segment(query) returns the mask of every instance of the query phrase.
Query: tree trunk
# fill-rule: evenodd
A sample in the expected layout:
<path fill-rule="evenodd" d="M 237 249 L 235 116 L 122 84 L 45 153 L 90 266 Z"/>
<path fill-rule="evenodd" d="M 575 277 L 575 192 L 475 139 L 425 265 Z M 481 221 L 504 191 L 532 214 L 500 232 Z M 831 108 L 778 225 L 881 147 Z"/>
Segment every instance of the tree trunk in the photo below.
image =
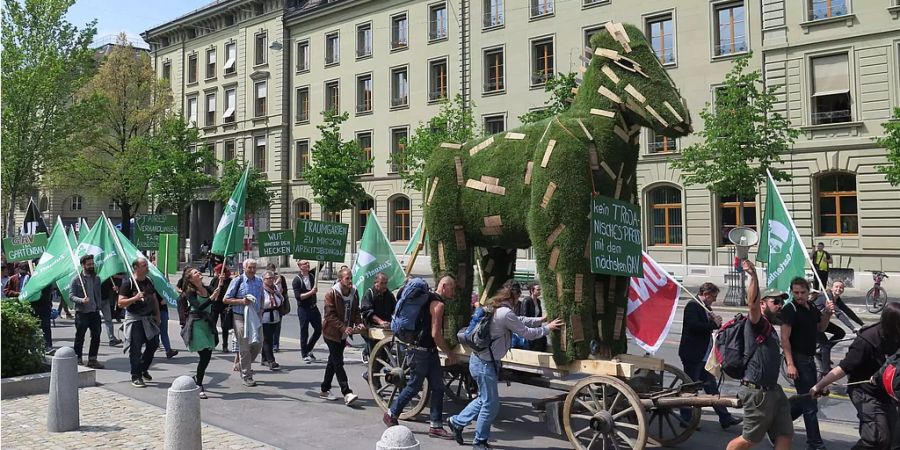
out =
<path fill-rule="evenodd" d="M 15 191 L 11 193 L 10 202 L 7 208 L 6 227 L 5 233 L 8 238 L 14 236 L 14 226 L 15 228 L 14 217 L 15 213 L 16 203 L 18 196 L 18 192 Z"/>
<path fill-rule="evenodd" d="M 133 240 L 133 236 L 131 234 L 131 226 L 130 221 L 132 217 L 132 205 L 129 203 L 124 203 L 120 203 L 122 214 L 122 221 L 121 228 L 122 234 L 126 236 L 128 239 Z"/>

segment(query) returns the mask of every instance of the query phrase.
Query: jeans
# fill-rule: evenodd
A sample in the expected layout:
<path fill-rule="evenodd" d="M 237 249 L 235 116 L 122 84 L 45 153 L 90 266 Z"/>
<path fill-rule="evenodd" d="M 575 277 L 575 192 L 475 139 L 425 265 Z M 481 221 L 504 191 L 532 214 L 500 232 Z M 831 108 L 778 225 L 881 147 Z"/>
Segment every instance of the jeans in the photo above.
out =
<path fill-rule="evenodd" d="M 101 326 L 101 319 L 99 311 L 85 313 L 77 312 L 75 316 L 75 323 L 76 329 L 74 349 L 77 356 L 80 360 L 83 354 L 83 348 L 86 332 L 90 329 L 91 339 L 89 350 L 89 359 L 96 359 L 99 351 Z"/>
<path fill-rule="evenodd" d="M 114 300 L 105 300 L 101 302 L 100 307 L 106 329 L 107 335 L 110 342 L 112 342 L 115 337 L 112 312 L 115 308 L 111 305 Z"/>
<path fill-rule="evenodd" d="M 818 410 L 817 405 L 817 400 L 809 398 L 804 398 L 791 403 L 791 417 L 795 420 L 802 415 L 804 420 L 807 438 L 807 448 L 823 448 L 824 444 L 821 437 L 817 415 Z M 815 362 L 812 356 L 802 355 L 794 352 L 793 358 L 798 375 L 795 381 L 795 387 L 798 393 L 806 393 L 817 383 L 817 371 Z"/>
<path fill-rule="evenodd" d="M 262 326 L 263 334 L 262 357 L 262 362 L 275 362 L 274 353 L 274 337 L 280 326 L 280 322 L 275 323 L 264 323 Z"/>
<path fill-rule="evenodd" d="M 478 397 L 473 400 L 457 415 L 448 419 L 456 426 L 462 428 L 477 420 L 475 434 L 475 442 L 485 442 L 489 439 L 491 426 L 499 411 L 500 403 L 498 388 L 498 377 L 496 365 L 492 362 L 483 360 L 476 356 L 472 355 L 469 360 L 469 372 L 478 384 Z"/>
<path fill-rule="evenodd" d="M 857 410 L 860 423 L 859 428 L 860 439 L 851 449 L 856 450 L 867 450 L 872 449 L 885 450 L 898 448 L 897 442 L 900 437 L 900 426 L 898 426 L 898 413 L 896 404 L 884 394 L 874 395 L 865 388 L 857 387 L 851 387 L 848 392 L 851 402 Z"/>
<path fill-rule="evenodd" d="M 160 316 L 161 320 L 160 325 L 160 337 L 162 345 L 166 352 L 166 353 L 170 353 L 172 351 L 168 333 L 168 325 L 169 317 L 168 308 L 166 307 L 160 309 Z"/>
<path fill-rule="evenodd" d="M 321 335 L 322 327 L 322 318 L 318 307 L 314 305 L 310 306 L 306 306 L 300 305 L 298 309 L 298 314 L 300 325 L 301 356 L 305 357 L 310 354 Z M 312 337 L 308 333 L 308 326 L 312 325 L 313 331 Z"/>
<path fill-rule="evenodd" d="M 273 338 L 272 343 L 273 341 L 273 349 L 275 350 L 279 350 L 280 348 L 280 339 L 281 323 L 280 321 L 275 325 L 277 325 L 274 331 Z"/>
<path fill-rule="evenodd" d="M 717 383 L 715 377 L 705 370 L 705 362 L 690 362 L 682 361 L 683 371 L 694 381 L 703 381 L 703 388 L 706 394 L 715 395 L 719 394 Z M 724 423 L 732 418 L 732 416 L 725 406 L 715 406 L 713 408 L 719 418 L 720 423 Z M 692 408 L 681 408 L 680 413 L 681 419 L 685 422 L 690 422 L 692 412 Z"/>
<path fill-rule="evenodd" d="M 436 349 L 407 349 L 404 358 L 408 365 L 410 377 L 406 385 L 390 407 L 389 411 L 392 417 L 397 418 L 403 410 L 416 394 L 420 391 L 425 380 L 428 380 L 431 392 L 430 399 L 430 422 L 432 427 L 439 427 L 443 426 L 442 414 L 444 393 L 443 388 L 443 372 L 438 354 Z"/>
<path fill-rule="evenodd" d="M 244 315 L 234 314 L 234 324 L 233 328 L 238 343 L 240 362 L 240 370 L 243 379 L 252 379 L 251 370 L 251 364 L 256 359 L 260 352 L 262 346 L 259 342 L 251 344 L 248 338 L 244 337 Z"/>
<path fill-rule="evenodd" d="M 129 338 L 130 342 L 129 352 L 130 370 L 132 379 L 139 378 L 143 372 L 148 371 L 160 342 L 159 335 L 149 339 L 146 337 L 142 323 L 136 321 L 130 328 L 130 334 Z M 98 320 L 97 330 L 99 336 L 99 322 Z M 142 353 L 141 346 L 146 346 Z"/>
<path fill-rule="evenodd" d="M 343 357 L 346 344 L 346 340 L 342 340 L 338 343 L 325 338 L 325 342 L 329 350 L 329 354 L 323 381 L 321 385 L 321 391 L 324 392 L 330 391 L 333 379 L 336 376 L 342 395 L 346 396 L 347 394 L 352 393 L 348 383 L 348 378 L 345 370 Z"/>
<path fill-rule="evenodd" d="M 825 331 L 817 334 L 819 356 L 816 358 L 818 363 L 818 374 L 820 379 L 831 370 L 833 365 L 831 358 L 831 351 L 834 345 L 839 341 L 843 339 L 846 335 L 845 331 L 838 325 L 834 323 L 829 323 Z M 830 339 L 825 333 L 831 334 Z"/>
<path fill-rule="evenodd" d="M 45 348 L 52 348 L 52 342 L 51 319 L 52 303 L 53 302 L 40 300 L 41 301 L 32 302 L 31 305 L 34 315 L 39 318 L 41 324 L 41 328 L 44 340 L 44 344 Z"/>

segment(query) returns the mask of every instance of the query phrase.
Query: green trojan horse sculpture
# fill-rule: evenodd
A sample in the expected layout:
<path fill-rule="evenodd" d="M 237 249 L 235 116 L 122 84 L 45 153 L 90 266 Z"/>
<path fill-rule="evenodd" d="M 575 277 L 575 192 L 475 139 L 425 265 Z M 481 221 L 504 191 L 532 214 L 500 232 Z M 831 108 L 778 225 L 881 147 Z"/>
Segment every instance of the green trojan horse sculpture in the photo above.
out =
<path fill-rule="evenodd" d="M 457 298 L 446 305 L 445 335 L 455 343 L 455 332 L 470 321 L 474 258 L 479 256 L 486 294 L 493 294 L 514 272 L 516 249 L 533 247 L 547 316 L 564 318 L 567 327 L 552 336 L 554 358 L 561 363 L 594 355 L 605 358 L 626 351 L 625 326 L 628 278 L 592 274 L 589 257 L 589 218 L 592 193 L 637 204 L 636 165 L 638 157 L 640 128 L 647 127 L 660 134 L 674 138 L 691 133 L 690 116 L 684 102 L 641 31 L 635 26 L 610 23 L 591 40 L 592 56 L 570 110 L 555 117 L 465 144 L 445 143 L 435 150 L 426 165 L 425 222 L 429 235 L 433 272 L 453 274 L 457 279 Z"/>

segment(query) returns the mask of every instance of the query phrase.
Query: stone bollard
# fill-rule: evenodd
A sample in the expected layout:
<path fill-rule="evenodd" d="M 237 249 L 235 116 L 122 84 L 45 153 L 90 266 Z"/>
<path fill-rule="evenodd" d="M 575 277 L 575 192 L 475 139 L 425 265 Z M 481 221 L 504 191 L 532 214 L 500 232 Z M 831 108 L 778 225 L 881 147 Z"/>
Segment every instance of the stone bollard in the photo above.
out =
<path fill-rule="evenodd" d="M 166 409 L 165 438 L 164 446 L 166 450 L 202 449 L 200 399 L 198 395 L 199 389 L 192 378 L 188 376 L 179 376 L 168 390 Z"/>
<path fill-rule="evenodd" d="M 402 425 L 398 425 L 390 427 L 384 431 L 380 440 L 376 445 L 376 450 L 420 450 L 420 445 L 413 434 L 410 429 Z"/>
<path fill-rule="evenodd" d="M 52 358 L 49 395 L 47 424 L 49 432 L 64 432 L 77 430 L 80 426 L 77 356 L 71 347 L 62 347 L 57 350 Z"/>

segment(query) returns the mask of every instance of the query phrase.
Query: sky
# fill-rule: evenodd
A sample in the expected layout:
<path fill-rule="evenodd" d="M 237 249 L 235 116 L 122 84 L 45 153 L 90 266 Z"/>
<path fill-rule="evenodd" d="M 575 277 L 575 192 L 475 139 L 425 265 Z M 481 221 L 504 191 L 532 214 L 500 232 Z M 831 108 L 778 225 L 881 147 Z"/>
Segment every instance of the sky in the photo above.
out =
<path fill-rule="evenodd" d="M 67 20 L 76 26 L 82 27 L 90 21 L 96 19 L 97 34 L 94 43 L 103 44 L 109 39 L 115 40 L 115 36 L 124 31 L 131 42 L 137 46 L 144 47 L 149 47 L 140 37 L 140 33 L 148 29 L 169 21 L 212 2 L 212 0 L 77 0 L 67 13 Z"/>

